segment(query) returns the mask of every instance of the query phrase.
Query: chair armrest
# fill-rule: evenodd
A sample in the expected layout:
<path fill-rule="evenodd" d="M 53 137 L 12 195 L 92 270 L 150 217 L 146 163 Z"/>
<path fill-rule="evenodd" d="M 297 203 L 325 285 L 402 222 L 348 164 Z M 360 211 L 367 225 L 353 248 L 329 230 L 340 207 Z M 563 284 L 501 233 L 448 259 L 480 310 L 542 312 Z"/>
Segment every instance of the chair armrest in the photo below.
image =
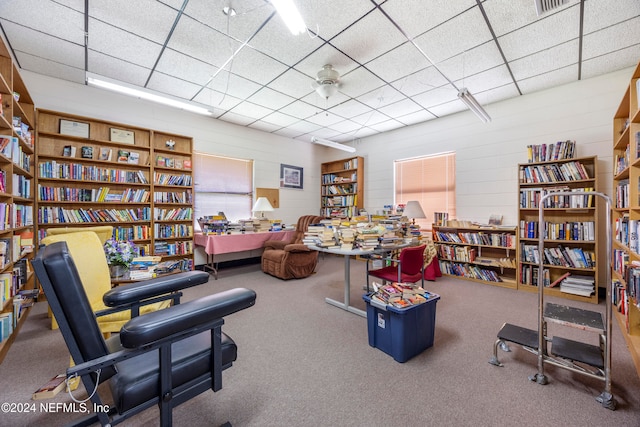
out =
<path fill-rule="evenodd" d="M 265 249 L 270 249 L 281 250 L 285 248 L 285 246 L 289 244 L 291 242 L 286 241 L 276 240 L 269 240 L 264 242 L 263 247 Z"/>
<path fill-rule="evenodd" d="M 236 288 L 193 300 L 182 304 L 134 318 L 125 324 L 120 331 L 120 340 L 123 348 L 139 348 L 177 333 L 188 330 L 252 306 L 255 304 L 256 294 L 253 290 L 242 288 Z"/>
<path fill-rule="evenodd" d="M 287 252 L 297 253 L 304 252 L 310 252 L 314 251 L 307 246 L 307 245 L 300 243 L 296 243 L 298 244 L 287 244 L 283 249 Z"/>
<path fill-rule="evenodd" d="M 146 299 L 180 290 L 205 283 L 209 280 L 209 274 L 202 271 L 189 271 L 142 281 L 122 285 L 112 289 L 103 295 L 103 301 L 107 307 L 114 307 L 134 303 Z"/>

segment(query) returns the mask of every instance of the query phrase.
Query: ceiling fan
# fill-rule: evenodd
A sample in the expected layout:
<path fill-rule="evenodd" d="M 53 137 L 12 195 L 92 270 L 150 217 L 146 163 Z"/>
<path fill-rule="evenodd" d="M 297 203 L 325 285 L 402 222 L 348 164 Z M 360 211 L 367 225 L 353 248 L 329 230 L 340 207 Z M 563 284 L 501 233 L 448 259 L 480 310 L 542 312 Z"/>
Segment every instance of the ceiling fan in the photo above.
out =
<path fill-rule="evenodd" d="M 316 80 L 312 83 L 312 88 L 322 97 L 326 99 L 337 93 L 340 82 L 340 73 L 334 69 L 332 65 L 326 64 L 317 74 Z"/>

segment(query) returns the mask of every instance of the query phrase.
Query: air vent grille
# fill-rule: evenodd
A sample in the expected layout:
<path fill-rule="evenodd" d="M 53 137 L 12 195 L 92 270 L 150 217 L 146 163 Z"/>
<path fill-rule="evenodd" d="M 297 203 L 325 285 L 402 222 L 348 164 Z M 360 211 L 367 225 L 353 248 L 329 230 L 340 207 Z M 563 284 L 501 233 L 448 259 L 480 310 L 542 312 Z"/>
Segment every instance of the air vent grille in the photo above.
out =
<path fill-rule="evenodd" d="M 536 12 L 538 16 L 542 15 L 552 10 L 560 7 L 568 3 L 571 0 L 535 0 Z"/>

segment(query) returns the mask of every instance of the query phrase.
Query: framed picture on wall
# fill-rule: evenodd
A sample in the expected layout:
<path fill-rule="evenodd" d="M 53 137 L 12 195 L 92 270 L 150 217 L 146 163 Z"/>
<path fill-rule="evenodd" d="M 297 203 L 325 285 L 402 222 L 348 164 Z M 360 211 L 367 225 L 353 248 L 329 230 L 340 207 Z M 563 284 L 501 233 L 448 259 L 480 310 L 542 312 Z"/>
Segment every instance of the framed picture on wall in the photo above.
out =
<path fill-rule="evenodd" d="M 303 168 L 284 164 L 281 164 L 280 171 L 280 187 L 282 188 L 303 189 Z"/>

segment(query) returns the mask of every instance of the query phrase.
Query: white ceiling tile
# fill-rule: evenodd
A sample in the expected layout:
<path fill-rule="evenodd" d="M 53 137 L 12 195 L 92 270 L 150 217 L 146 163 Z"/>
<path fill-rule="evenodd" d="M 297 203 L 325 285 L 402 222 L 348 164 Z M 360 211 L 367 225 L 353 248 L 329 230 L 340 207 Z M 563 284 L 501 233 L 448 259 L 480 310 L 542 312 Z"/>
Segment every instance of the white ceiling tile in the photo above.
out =
<path fill-rule="evenodd" d="M 390 119 L 389 117 L 377 111 L 373 110 L 370 112 L 353 117 L 350 119 L 356 122 L 363 126 L 370 126 L 386 121 Z"/>
<path fill-rule="evenodd" d="M 286 71 L 288 67 L 281 63 L 261 53 L 250 48 L 243 48 L 233 60 L 232 68 L 232 72 L 251 81 L 261 84 L 267 84 Z"/>
<path fill-rule="evenodd" d="M 445 86 L 440 88 L 436 88 L 417 95 L 411 98 L 416 102 L 426 109 L 430 109 L 435 106 L 443 104 L 452 100 L 457 99 L 457 91 L 451 86 Z"/>
<path fill-rule="evenodd" d="M 313 92 L 312 83 L 313 83 L 313 79 L 294 69 L 290 69 L 270 83 L 269 87 L 280 92 L 288 95 L 294 98 L 301 98 L 306 96 Z"/>
<path fill-rule="evenodd" d="M 569 41 L 578 37 L 579 25 L 579 14 L 575 13 L 571 7 L 562 11 L 541 19 L 530 25 L 521 28 L 498 38 L 498 40 L 507 60 L 512 61 Z"/>
<path fill-rule="evenodd" d="M 295 99 L 281 93 L 268 88 L 264 87 L 250 97 L 247 100 L 253 103 L 267 107 L 273 110 L 278 110 L 283 107 L 295 101 Z"/>
<path fill-rule="evenodd" d="M 364 104 L 354 100 L 349 100 L 345 102 L 330 109 L 332 112 L 342 117 L 349 118 L 366 113 L 372 111 L 372 109 Z"/>
<path fill-rule="evenodd" d="M 376 89 L 359 97 L 359 101 L 375 109 L 378 109 L 387 105 L 406 99 L 406 97 L 390 85 L 386 85 Z"/>
<path fill-rule="evenodd" d="M 232 112 L 227 112 L 221 116 L 217 117 L 218 119 L 229 122 L 235 124 L 246 126 L 255 121 L 256 119 Z"/>
<path fill-rule="evenodd" d="M 295 69 L 315 80 L 317 73 L 322 69 L 325 64 L 329 64 L 343 76 L 358 67 L 358 64 L 352 59 L 345 55 L 334 47 L 328 44 L 325 44 L 317 50 L 312 52 L 304 59 L 295 65 Z"/>
<path fill-rule="evenodd" d="M 276 58 L 288 64 L 295 64 L 307 56 L 309 52 L 313 51 L 320 47 L 324 42 L 320 39 L 316 37 L 310 37 L 305 33 L 294 36 L 288 31 L 283 31 L 282 24 L 277 14 L 249 43 L 251 47 L 269 56 Z"/>
<path fill-rule="evenodd" d="M 150 73 L 150 69 L 131 63 L 94 51 L 88 51 L 88 71 L 99 75 L 134 85 L 143 86 L 148 78 Z"/>
<path fill-rule="evenodd" d="M 430 120 L 437 118 L 433 114 L 425 110 L 421 110 L 413 113 L 410 113 L 400 117 L 397 117 L 397 120 L 406 125 L 410 125 Z"/>
<path fill-rule="evenodd" d="M 433 107 L 429 110 L 438 117 L 442 117 L 447 115 L 454 114 L 461 111 L 467 111 L 467 108 L 460 100 L 456 99 L 455 100 L 443 103 Z"/>
<path fill-rule="evenodd" d="M 270 114 L 272 112 L 269 109 L 255 104 L 244 101 L 233 108 L 232 112 L 238 114 L 248 117 L 254 118 L 254 120 L 262 119 L 264 117 Z"/>
<path fill-rule="evenodd" d="M 368 128 L 369 127 L 379 132 L 384 132 L 399 128 L 404 126 L 401 122 L 391 119 L 384 122 L 382 122 L 375 124 L 368 125 Z"/>
<path fill-rule="evenodd" d="M 584 61 L 582 67 L 582 78 L 584 79 L 593 77 L 637 65 L 640 54 L 640 44 L 636 44 L 636 45 L 593 58 Z"/>
<path fill-rule="evenodd" d="M 588 59 L 611 52 L 611 40 L 615 40 L 616 49 L 621 49 L 630 46 L 640 44 L 640 15 L 634 18 L 623 22 L 618 25 L 610 27 L 585 35 L 583 43 L 583 58 Z"/>
<path fill-rule="evenodd" d="M 342 133 L 346 133 L 355 131 L 360 128 L 362 127 L 362 125 L 353 121 L 349 120 L 343 120 L 345 121 L 338 122 L 333 125 L 332 124 L 332 129 Z"/>
<path fill-rule="evenodd" d="M 164 44 L 170 32 L 170 30 L 177 16 L 176 10 L 154 0 L 139 0 L 135 1 L 125 0 L 107 0 L 95 1 L 89 2 L 89 16 L 107 24 L 155 42 L 160 44 Z"/>
<path fill-rule="evenodd" d="M 343 118 L 329 112 L 321 112 L 307 118 L 306 121 L 312 122 L 321 126 L 329 126 L 335 123 L 342 122 Z"/>
<path fill-rule="evenodd" d="M 640 16 L 640 1 L 636 0 L 617 0 L 613 1 L 585 1 L 584 33 L 587 34 L 636 17 Z"/>
<path fill-rule="evenodd" d="M 193 98 L 193 101 L 207 106 L 214 111 L 216 115 L 219 115 L 226 111 L 230 110 L 241 102 L 242 100 L 227 94 L 225 94 L 206 88 Z"/>
<path fill-rule="evenodd" d="M 410 75 L 403 79 L 397 80 L 392 83 L 393 86 L 402 93 L 410 97 L 423 92 L 448 84 L 447 80 L 442 75 L 435 67 L 431 66 L 427 68 Z"/>
<path fill-rule="evenodd" d="M 510 84 L 498 87 L 483 92 L 479 94 L 479 100 L 481 100 L 483 106 L 489 105 L 496 102 L 519 96 L 519 94 L 515 84 Z M 490 109 L 492 107 L 487 107 Z"/>
<path fill-rule="evenodd" d="M 490 89 L 494 87 L 499 87 L 514 82 L 510 75 L 506 66 L 500 66 L 471 76 L 466 77 L 455 82 L 459 88 L 466 87 L 472 92 L 482 92 Z"/>
<path fill-rule="evenodd" d="M 426 54 L 433 62 L 437 64 L 447 59 L 455 56 L 461 53 L 483 44 L 492 39 L 491 34 L 478 7 L 475 7 L 445 22 L 420 36 L 415 38 L 415 42 Z"/>
<path fill-rule="evenodd" d="M 75 43 L 64 40 L 57 39 L 56 37 L 8 22 L 1 22 L 6 35 L 12 40 L 12 47 L 15 52 L 24 52 L 34 56 L 76 68 L 84 68 L 84 47 Z"/>
<path fill-rule="evenodd" d="M 349 56 L 362 64 L 367 62 L 400 45 L 406 42 L 406 38 L 402 35 L 382 13 L 376 10 L 353 24 L 348 31 L 341 33 L 331 40 L 331 44 L 344 52 L 349 52 Z M 362 34 L 367 34 L 367 37 L 362 37 Z"/>
<path fill-rule="evenodd" d="M 483 5 L 489 21 L 497 37 L 499 37 L 540 20 L 546 19 L 549 15 L 538 17 L 536 11 L 534 1 L 492 0 L 490 1 L 485 1 Z"/>
<path fill-rule="evenodd" d="M 361 67 L 343 76 L 341 79 L 341 84 L 340 91 L 345 94 L 351 97 L 357 97 L 380 87 L 385 83 L 363 67 Z"/>
<path fill-rule="evenodd" d="M 277 130 L 282 128 L 282 126 L 277 125 L 263 121 L 256 121 L 247 126 L 249 127 L 267 132 L 273 132 Z"/>
<path fill-rule="evenodd" d="M 272 133 L 279 135 L 291 138 L 295 138 L 299 136 L 300 132 L 290 127 L 288 128 L 282 128 L 275 131 Z"/>
<path fill-rule="evenodd" d="M 17 52 L 17 59 L 23 69 L 49 76 L 81 84 L 85 83 L 86 74 L 84 70 L 76 68 L 63 64 L 44 59 L 20 52 Z"/>
<path fill-rule="evenodd" d="M 240 2 L 221 1 L 213 2 L 210 0 L 190 0 L 187 4 L 184 13 L 191 18 L 224 34 L 244 42 L 255 33 L 268 17 L 273 9 L 270 5 L 263 0 L 244 0 Z M 236 12 L 235 16 L 226 15 L 222 9 L 230 4 Z M 175 0 L 181 3 L 182 0 Z"/>
<path fill-rule="evenodd" d="M 255 83 L 225 70 L 223 70 L 217 74 L 213 80 L 206 86 L 209 88 L 215 90 L 221 93 L 225 93 L 240 99 L 244 100 L 263 87 Z"/>
<path fill-rule="evenodd" d="M 302 2 L 298 1 L 298 7 L 308 29 L 316 33 L 324 40 L 330 40 L 337 34 L 343 31 L 355 21 L 373 9 L 373 6 L 369 0 L 324 0 L 322 1 L 311 1 Z"/>
<path fill-rule="evenodd" d="M 158 2 L 174 8 L 174 9 L 179 10 L 184 2 L 184 0 L 158 0 Z"/>
<path fill-rule="evenodd" d="M 395 118 L 421 110 L 422 110 L 422 107 L 412 100 L 406 98 L 398 102 L 384 106 L 378 109 L 381 112 L 390 117 Z"/>
<path fill-rule="evenodd" d="M 294 123 L 290 126 L 288 127 L 291 129 L 300 132 L 297 134 L 302 134 L 306 133 L 313 132 L 316 130 L 321 128 L 322 126 L 319 125 L 305 120 L 301 120 L 299 121 Z"/>
<path fill-rule="evenodd" d="M 350 139 L 362 138 L 373 135 L 378 134 L 379 132 L 371 128 L 367 127 L 362 127 L 351 135 Z"/>
<path fill-rule="evenodd" d="M 518 84 L 523 94 L 526 94 L 542 90 L 569 83 L 569 82 L 576 81 L 578 70 L 577 65 L 572 65 L 540 75 L 518 81 Z"/>
<path fill-rule="evenodd" d="M 469 76 L 474 75 L 505 63 L 495 42 L 492 40 L 469 50 L 463 52 L 438 64 L 438 67 L 449 79 L 453 81 Z"/>
<path fill-rule="evenodd" d="M 303 119 L 315 114 L 320 110 L 317 107 L 302 101 L 295 101 L 295 102 L 281 109 L 280 112 L 284 113 L 291 116 L 301 119 Z"/>
<path fill-rule="evenodd" d="M 301 120 L 299 119 L 279 112 L 275 112 L 271 114 L 266 116 L 262 120 L 263 122 L 267 122 L 271 124 L 277 125 L 279 127 L 286 127 L 291 125 Z"/>
<path fill-rule="evenodd" d="M 382 79 L 388 82 L 393 81 L 406 76 L 431 65 L 427 60 L 413 44 L 407 41 L 403 44 L 375 59 L 367 63 L 366 67 L 372 72 Z"/>
<path fill-rule="evenodd" d="M 477 6 L 475 0 L 430 0 L 426 2 L 423 0 L 397 0 L 383 3 L 381 7 L 397 23 L 407 32 L 410 37 L 416 37 L 461 13 L 469 9 Z"/>
<path fill-rule="evenodd" d="M 578 63 L 578 58 L 579 48 L 577 40 L 573 40 L 513 61 L 510 63 L 513 74 L 516 80 L 519 80 L 546 73 L 550 71 Z"/>
<path fill-rule="evenodd" d="M 161 45 L 117 28 L 94 19 L 89 19 L 89 26 L 88 45 L 90 50 L 121 59 L 128 62 L 149 68 L 153 67 L 159 54 L 161 49 Z"/>
<path fill-rule="evenodd" d="M 155 71 L 174 76 L 193 83 L 201 85 L 208 81 L 211 76 L 218 70 L 218 68 L 195 58 L 188 56 L 170 49 L 165 49 L 157 65 Z M 224 73 L 227 74 L 226 70 Z"/>
<path fill-rule="evenodd" d="M 0 2 L 0 22 L 10 22 L 24 26 L 45 34 L 49 34 L 62 40 L 66 40 L 80 45 L 84 45 L 84 15 L 76 9 L 63 5 L 51 0 L 16 0 L 10 1 L 4 0 Z M 83 5 L 81 10 L 85 10 Z M 64 22 L 64 26 L 59 24 Z"/>
<path fill-rule="evenodd" d="M 186 102 L 196 94 L 200 87 L 199 86 L 181 79 L 158 72 L 155 72 L 151 77 L 147 86 L 148 89 L 160 92 L 184 99 Z"/>

